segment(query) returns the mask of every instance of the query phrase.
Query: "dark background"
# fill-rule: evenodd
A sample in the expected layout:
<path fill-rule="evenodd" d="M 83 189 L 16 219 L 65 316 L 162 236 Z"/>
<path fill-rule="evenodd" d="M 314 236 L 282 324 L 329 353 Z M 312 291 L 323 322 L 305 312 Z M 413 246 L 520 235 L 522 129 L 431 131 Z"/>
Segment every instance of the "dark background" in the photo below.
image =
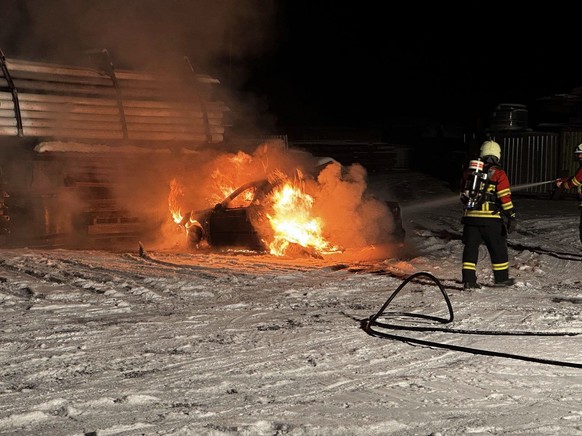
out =
<path fill-rule="evenodd" d="M 137 67 L 168 64 L 186 55 L 198 71 L 211 73 L 222 81 L 242 122 L 267 134 L 285 134 L 297 138 L 318 135 L 367 137 L 382 140 L 401 140 L 403 131 L 429 135 L 438 130 L 479 131 L 488 125 L 490 115 L 499 102 L 527 104 L 532 127 L 552 114 L 538 114 L 537 100 L 546 95 L 568 93 L 582 82 L 579 66 L 579 27 L 569 3 L 556 2 L 537 7 L 526 1 L 428 2 L 325 1 L 275 0 L 0 0 L 0 47 L 8 58 L 71 62 L 86 49 L 107 48 L 117 67 Z"/>
<path fill-rule="evenodd" d="M 502 2 L 480 1 L 451 5 L 446 2 L 379 2 L 283 1 L 277 17 L 280 32 L 276 49 L 257 59 L 246 87 L 267 98 L 283 129 L 299 132 L 309 126 L 342 126 L 378 132 L 386 136 L 405 120 L 420 128 L 438 124 L 478 130 L 488 125 L 490 115 L 498 103 L 519 103 L 528 105 L 532 125 L 539 121 L 536 111 L 538 98 L 556 93 L 568 93 L 582 82 L 578 69 L 577 51 L 580 38 L 575 24 L 568 26 L 570 11 L 549 4 L 538 10 L 527 2 Z"/>

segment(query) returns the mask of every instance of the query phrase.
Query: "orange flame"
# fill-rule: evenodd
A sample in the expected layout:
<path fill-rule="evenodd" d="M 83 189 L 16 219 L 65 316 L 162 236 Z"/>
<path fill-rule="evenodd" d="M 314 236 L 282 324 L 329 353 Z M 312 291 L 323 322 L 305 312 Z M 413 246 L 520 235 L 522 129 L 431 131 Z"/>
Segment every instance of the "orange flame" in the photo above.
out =
<path fill-rule="evenodd" d="M 183 196 L 183 191 L 181 186 L 176 179 L 172 179 L 170 183 L 170 192 L 168 197 L 169 209 L 173 219 L 175 223 L 180 223 L 183 218 L 179 205 L 179 198 Z"/>
<path fill-rule="evenodd" d="M 270 193 L 265 203 L 272 205 L 266 215 L 273 231 L 269 232 L 271 241 L 264 241 L 272 255 L 281 256 L 285 255 L 293 244 L 301 246 L 311 252 L 319 254 L 329 254 L 341 251 L 341 249 L 333 245 L 324 238 L 321 219 L 312 216 L 314 198 L 305 192 L 302 187 L 289 181 L 279 184 L 279 181 L 286 178 L 279 170 L 271 173 L 269 180 L 278 186 Z M 193 227 L 202 228 L 201 224 L 190 216 L 190 212 L 183 214 L 179 206 L 180 201 L 183 196 L 183 189 L 175 178 L 170 183 L 170 190 L 168 200 L 170 212 L 174 222 L 183 227 L 188 235 Z M 215 198 L 223 199 L 234 191 L 232 182 L 227 179 L 219 170 L 213 174 L 215 192 L 210 193 Z M 242 198 L 237 198 L 237 202 L 248 204 L 252 199 L 253 192 L 249 190 Z M 240 207 L 246 204 L 236 204 L 233 200 L 229 207 Z M 301 173 L 298 173 L 298 179 L 301 179 Z"/>
<path fill-rule="evenodd" d="M 183 196 L 183 191 L 182 187 L 176 179 L 172 179 L 170 183 L 170 192 L 168 197 L 169 209 L 171 215 L 174 222 L 179 225 L 183 226 L 187 234 L 189 233 L 191 228 L 196 226 L 201 228 L 200 224 L 197 220 L 190 216 L 184 223 L 185 216 L 183 215 L 179 206 L 179 198 Z"/>
<path fill-rule="evenodd" d="M 272 195 L 273 207 L 273 214 L 267 216 L 274 231 L 274 239 L 269 245 L 270 253 L 281 257 L 293 242 L 305 248 L 310 248 L 321 254 L 328 254 L 341 251 L 341 249 L 329 243 L 322 235 L 322 224 L 320 219 L 310 215 L 315 199 L 301 189 L 290 182 L 287 182 L 274 190 Z"/>
<path fill-rule="evenodd" d="M 245 172 L 245 168 L 249 166 L 252 161 L 252 157 L 245 152 L 239 151 L 238 153 L 225 157 L 226 163 L 223 168 L 228 174 L 225 174 L 220 168 L 216 168 L 211 174 L 211 178 L 214 182 L 214 191 L 209 193 L 210 197 L 210 204 L 216 204 L 232 193 L 236 188 L 242 184 L 240 178 Z M 228 175 L 233 173 L 232 177 Z"/>

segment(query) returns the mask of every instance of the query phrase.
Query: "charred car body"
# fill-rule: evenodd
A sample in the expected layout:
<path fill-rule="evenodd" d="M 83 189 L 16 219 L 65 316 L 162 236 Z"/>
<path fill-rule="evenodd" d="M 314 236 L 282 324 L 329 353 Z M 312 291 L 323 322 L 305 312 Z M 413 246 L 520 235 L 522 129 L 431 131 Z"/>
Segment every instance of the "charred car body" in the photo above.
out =
<path fill-rule="evenodd" d="M 258 230 L 263 227 L 265 218 L 263 206 L 267 195 L 274 188 L 274 184 L 266 179 L 262 179 L 242 185 L 222 201 L 211 208 L 187 213 L 180 224 L 186 228 L 188 236 L 188 245 L 193 248 L 198 248 L 203 241 L 214 247 L 245 247 L 252 250 L 263 251 L 268 250 Z"/>

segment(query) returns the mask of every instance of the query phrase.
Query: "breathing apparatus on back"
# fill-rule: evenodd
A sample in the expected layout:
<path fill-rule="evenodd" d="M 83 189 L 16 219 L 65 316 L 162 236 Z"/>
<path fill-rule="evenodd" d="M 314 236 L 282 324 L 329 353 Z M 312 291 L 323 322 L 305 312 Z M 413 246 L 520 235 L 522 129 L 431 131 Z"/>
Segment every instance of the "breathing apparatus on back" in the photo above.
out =
<path fill-rule="evenodd" d="M 469 162 L 468 174 L 461 195 L 461 200 L 467 209 L 473 209 L 478 208 L 490 197 L 489 188 L 491 184 L 490 179 L 492 173 L 484 168 L 485 166 L 498 165 L 501 155 L 501 150 L 499 144 L 494 141 L 485 141 L 482 145 L 480 151 L 480 157 Z"/>
<path fill-rule="evenodd" d="M 466 209 L 475 209 L 482 205 L 486 198 L 488 184 L 488 173 L 484 171 L 484 162 L 478 158 L 469 162 L 469 173 L 466 179 L 464 188 L 461 194 L 461 199 L 464 204 Z"/>

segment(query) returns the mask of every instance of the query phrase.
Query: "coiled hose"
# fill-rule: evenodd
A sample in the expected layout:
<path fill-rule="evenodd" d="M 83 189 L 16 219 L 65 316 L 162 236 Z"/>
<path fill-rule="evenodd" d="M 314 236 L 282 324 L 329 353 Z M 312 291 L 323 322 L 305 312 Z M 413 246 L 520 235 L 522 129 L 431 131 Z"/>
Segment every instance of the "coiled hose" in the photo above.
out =
<path fill-rule="evenodd" d="M 481 355 L 493 356 L 566 367 L 582 368 L 582 363 L 567 362 L 493 351 L 436 342 L 402 336 L 375 330 L 374 327 L 379 327 L 389 329 L 423 331 L 439 331 L 453 333 L 488 335 L 570 336 L 574 336 L 580 334 L 573 332 L 538 332 L 508 331 L 462 330 L 457 330 L 434 327 L 426 327 L 404 326 L 380 322 L 378 320 L 401 290 L 410 282 L 419 277 L 424 276 L 433 281 L 439 288 L 447 305 L 449 315 L 448 319 L 439 317 L 417 314 L 404 314 L 411 316 L 433 320 L 444 324 L 452 322 L 454 318 L 453 309 L 449 298 L 441 282 L 432 274 L 422 271 L 413 274 L 404 280 L 399 287 L 395 290 L 377 313 L 366 319 L 360 321 L 362 329 L 372 336 L 379 337 L 428 346 Z"/>

